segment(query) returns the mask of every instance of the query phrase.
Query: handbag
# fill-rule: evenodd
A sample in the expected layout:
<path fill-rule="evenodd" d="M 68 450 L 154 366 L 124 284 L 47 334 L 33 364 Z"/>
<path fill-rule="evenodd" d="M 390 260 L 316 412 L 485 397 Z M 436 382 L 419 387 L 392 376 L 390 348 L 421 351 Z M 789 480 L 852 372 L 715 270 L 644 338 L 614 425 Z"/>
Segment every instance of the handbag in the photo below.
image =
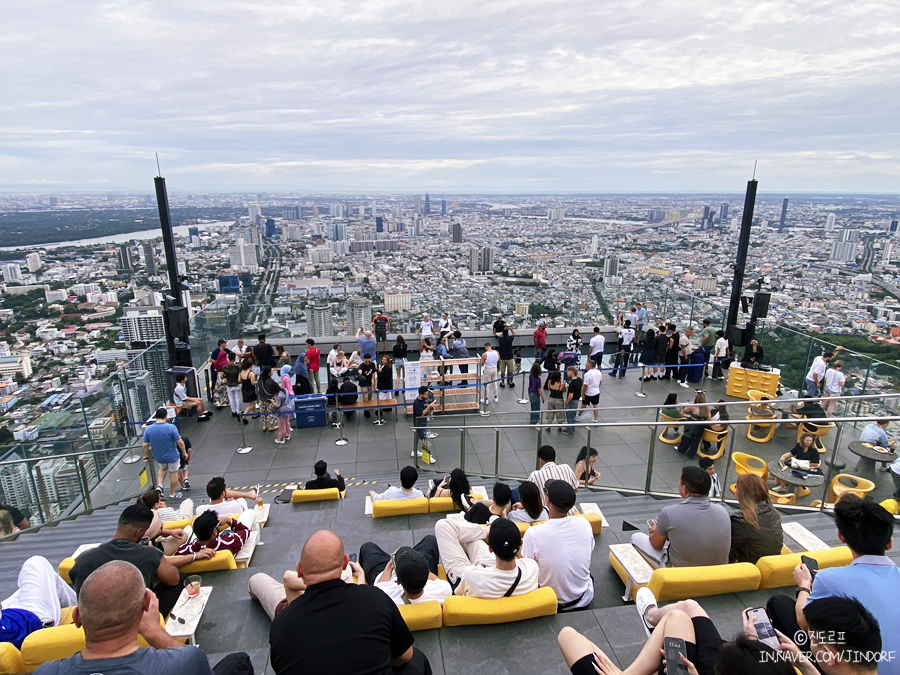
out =
<path fill-rule="evenodd" d="M 810 471 L 811 468 L 809 460 L 800 460 L 792 457 L 791 462 L 791 468 L 803 471 Z"/>

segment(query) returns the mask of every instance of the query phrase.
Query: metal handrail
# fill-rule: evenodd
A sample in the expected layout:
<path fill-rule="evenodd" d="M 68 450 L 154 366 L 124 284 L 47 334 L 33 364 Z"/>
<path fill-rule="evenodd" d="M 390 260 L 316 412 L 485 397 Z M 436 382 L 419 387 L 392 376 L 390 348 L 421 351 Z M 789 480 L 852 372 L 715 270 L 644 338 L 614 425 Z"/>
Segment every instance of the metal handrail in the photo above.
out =
<path fill-rule="evenodd" d="M 55 454 L 38 457 L 22 458 L 15 460 L 0 461 L 0 468 L 14 465 L 22 463 L 30 463 L 39 462 L 51 459 L 57 459 L 78 458 L 87 455 L 92 455 L 119 451 L 136 447 L 133 443 L 132 445 L 119 445 L 107 448 L 96 450 L 87 450 L 78 452 L 59 454 Z"/>

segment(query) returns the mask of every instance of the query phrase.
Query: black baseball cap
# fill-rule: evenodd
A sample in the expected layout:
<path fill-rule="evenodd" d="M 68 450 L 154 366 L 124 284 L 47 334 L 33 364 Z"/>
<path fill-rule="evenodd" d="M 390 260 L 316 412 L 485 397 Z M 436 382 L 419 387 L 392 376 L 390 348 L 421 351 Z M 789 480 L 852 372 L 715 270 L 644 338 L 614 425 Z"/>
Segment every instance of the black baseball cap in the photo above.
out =
<path fill-rule="evenodd" d="M 551 504 L 563 512 L 568 512 L 576 504 L 576 494 L 574 489 L 568 482 L 560 480 L 548 480 L 545 484 L 545 491 Z"/>
<path fill-rule="evenodd" d="M 522 541 L 521 534 L 515 523 L 503 518 L 497 518 L 490 526 L 490 530 L 488 536 L 488 542 L 493 552 L 502 558 L 511 558 L 517 553 L 521 546 Z"/>
<path fill-rule="evenodd" d="M 424 588 L 429 576 L 429 565 L 423 554 L 410 547 L 400 547 L 393 556 L 397 579 L 406 591 L 417 592 Z"/>

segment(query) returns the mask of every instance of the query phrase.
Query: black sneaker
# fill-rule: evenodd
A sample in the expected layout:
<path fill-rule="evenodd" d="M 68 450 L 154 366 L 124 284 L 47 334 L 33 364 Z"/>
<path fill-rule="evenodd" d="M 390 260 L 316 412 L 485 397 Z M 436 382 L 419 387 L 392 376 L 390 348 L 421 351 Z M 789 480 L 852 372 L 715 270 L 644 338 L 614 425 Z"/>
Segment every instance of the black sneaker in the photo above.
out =
<path fill-rule="evenodd" d="M 369 418 L 371 417 L 371 413 L 369 410 L 365 410 L 364 412 L 364 416 L 367 418 Z"/>
<path fill-rule="evenodd" d="M 183 489 L 186 490 L 186 491 L 191 489 L 191 487 L 189 479 L 185 478 L 184 483 Z"/>
<path fill-rule="evenodd" d="M 500 388 L 505 388 L 506 384 L 502 382 L 499 384 Z"/>
<path fill-rule="evenodd" d="M 162 487 L 159 485 L 157 485 L 155 489 L 162 495 L 163 491 Z"/>

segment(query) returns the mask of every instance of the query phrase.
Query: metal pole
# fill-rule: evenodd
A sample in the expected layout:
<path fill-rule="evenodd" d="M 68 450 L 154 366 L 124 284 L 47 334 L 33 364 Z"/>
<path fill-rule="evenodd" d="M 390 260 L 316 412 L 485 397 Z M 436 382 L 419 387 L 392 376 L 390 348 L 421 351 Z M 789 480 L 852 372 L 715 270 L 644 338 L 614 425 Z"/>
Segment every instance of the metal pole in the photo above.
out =
<path fill-rule="evenodd" d="M 87 476 L 83 458 L 79 458 L 76 463 L 77 469 L 80 477 L 80 481 L 87 511 L 92 511 L 93 509 L 89 489 Z"/>
<path fill-rule="evenodd" d="M 34 467 L 34 472 L 36 476 L 35 480 L 37 485 L 39 498 L 41 502 L 41 505 L 44 515 L 45 524 L 52 521 L 52 512 L 50 506 L 50 501 L 42 478 L 42 474 L 39 465 L 35 464 Z"/>
<path fill-rule="evenodd" d="M 738 247 L 735 262 L 734 273 L 731 296 L 727 319 L 727 326 L 736 325 L 748 252 L 758 182 L 752 178 L 747 184 Z"/>
<path fill-rule="evenodd" d="M 496 428 L 495 433 L 495 461 L 494 474 L 495 480 L 499 480 L 499 459 L 500 437 L 500 430 Z"/>
<path fill-rule="evenodd" d="M 866 375 L 864 381 L 862 390 L 862 394 L 865 395 L 870 374 L 872 365 L 872 359 L 870 356 L 869 360 L 869 364 L 867 368 Z M 855 416 L 859 417 L 862 402 L 861 401 L 857 403 L 856 409 Z M 854 428 L 856 427 L 856 423 L 854 423 Z"/>
<path fill-rule="evenodd" d="M 725 463 L 725 469 L 721 483 L 722 489 L 722 494 L 721 499 L 724 501 L 727 488 L 728 472 L 732 462 L 733 448 L 736 436 L 735 429 L 734 427 L 730 427 L 729 437 L 729 445 L 727 453 L 727 459 Z"/>
<path fill-rule="evenodd" d="M 182 306 L 182 301 L 177 271 L 177 260 L 165 179 L 158 175 L 154 180 L 158 205 L 169 284 L 172 294 L 176 298 L 175 302 L 178 306 Z M 165 337 L 171 366 L 177 365 L 177 353 L 175 345 L 175 339 L 168 325 L 169 317 L 168 312 L 163 311 L 166 326 Z M 172 303 L 166 302 L 164 306 L 169 307 Z"/>
<path fill-rule="evenodd" d="M 237 454 L 246 454 L 252 451 L 252 446 L 247 445 L 245 435 L 245 426 L 244 422 L 245 418 L 242 413 L 237 419 L 240 430 L 241 436 L 241 441 L 240 446 L 236 449 Z"/>
<path fill-rule="evenodd" d="M 526 404 L 530 403 L 530 398 L 526 397 L 525 388 L 525 382 L 526 376 L 525 378 L 526 373 L 522 373 L 523 377 L 522 380 L 522 384 L 521 395 L 517 402 L 517 403 L 522 404 Z"/>
<path fill-rule="evenodd" d="M 806 366 L 803 372 L 808 372 L 810 367 L 811 359 L 811 354 L 813 343 L 813 338 L 809 336 L 808 340 L 808 344 L 809 344 L 807 357 Z M 806 392 L 805 375 L 801 375 L 801 383 L 799 387 L 798 392 Z"/>
<path fill-rule="evenodd" d="M 418 459 L 419 455 L 417 445 L 417 437 L 418 439 L 417 429 L 414 428 L 412 438 L 413 438 L 412 451 L 412 456 L 414 460 L 414 465 L 417 470 L 419 468 L 419 464 Z"/>
<path fill-rule="evenodd" d="M 642 375 L 643 376 L 639 377 L 640 383 L 640 390 L 634 394 L 639 398 L 644 398 L 648 395 L 643 392 L 644 378 L 643 374 L 646 368 L 642 368 Z"/>
<path fill-rule="evenodd" d="M 654 426 L 652 428 L 649 448 L 647 469 L 645 481 L 645 494 L 648 494 L 651 490 L 651 486 L 654 460 L 655 456 L 655 446 L 657 439 L 657 429 L 660 427 Z M 657 408 L 654 421 L 659 423 L 659 408 Z"/>
<path fill-rule="evenodd" d="M 334 441 L 334 444 L 338 446 L 343 446 L 348 444 L 350 441 L 343 436 L 343 425 L 340 421 L 341 407 L 341 400 L 340 395 L 336 395 L 335 397 L 337 408 L 337 422 L 332 423 L 332 427 L 339 430 L 339 438 Z"/>
<path fill-rule="evenodd" d="M 460 458 L 459 465 L 461 469 L 465 472 L 466 464 L 465 460 L 466 456 L 465 443 L 465 429 L 460 429 Z"/>

